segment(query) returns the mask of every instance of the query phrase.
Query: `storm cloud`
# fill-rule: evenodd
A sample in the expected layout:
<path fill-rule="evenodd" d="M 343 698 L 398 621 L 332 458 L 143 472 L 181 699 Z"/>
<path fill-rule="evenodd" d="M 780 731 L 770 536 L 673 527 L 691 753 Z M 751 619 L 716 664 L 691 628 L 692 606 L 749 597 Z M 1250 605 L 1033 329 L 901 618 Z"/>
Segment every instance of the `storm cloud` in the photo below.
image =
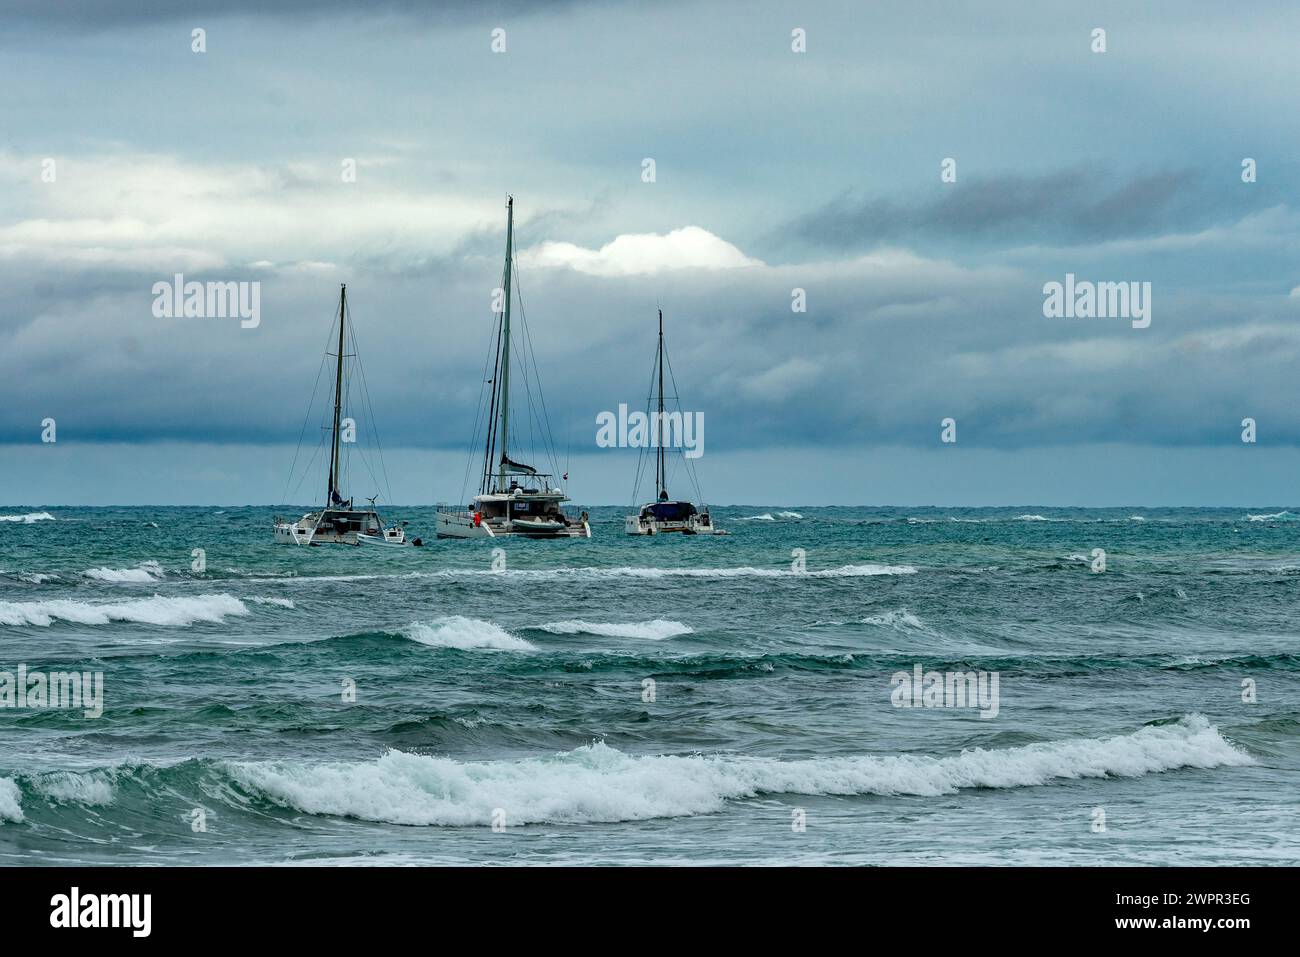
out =
<path fill-rule="evenodd" d="M 14 91 L 0 135 L 0 428 L 7 466 L 34 490 L 51 459 L 39 441 L 42 420 L 57 419 L 60 442 L 204 455 L 235 446 L 288 458 L 304 426 L 341 283 L 346 283 L 378 431 L 385 447 L 463 456 L 481 389 L 504 240 L 505 195 L 515 195 L 521 291 L 556 442 L 564 454 L 593 456 L 596 414 L 646 400 L 657 308 L 663 307 L 681 402 L 707 418 L 709 456 L 788 474 L 790 460 L 874 462 L 877 449 L 935 452 L 943 418 L 956 419 L 960 448 L 1017 461 L 1078 461 L 1083 448 L 1118 442 L 1148 450 L 1240 449 L 1241 419 L 1257 418 L 1262 443 L 1300 447 L 1293 379 L 1300 356 L 1300 222 L 1291 188 L 1298 142 L 1289 119 L 1300 69 L 1289 47 L 1300 12 L 1281 4 L 1245 12 L 1192 3 L 1177 19 L 1109 2 L 1083 16 L 1065 2 L 986 11 L 938 5 L 870 11 L 855 3 L 816 3 L 793 13 L 783 4 L 451 4 L 431 18 L 413 4 L 389 3 L 361 22 L 341 5 L 241 4 L 204 18 L 209 53 L 190 51 L 191 5 L 18 4 L 0 41 L 0 82 Z M 1043 286 L 1069 275 L 1095 282 L 1151 282 L 1153 323 L 1045 318 Z M 151 288 L 180 272 L 189 280 L 261 283 L 261 323 L 154 317 Z M 1089 51 L 1089 31 L 1100 22 L 1110 33 L 1106 55 Z M 490 29 L 508 29 L 509 52 L 492 52 Z M 792 28 L 807 29 L 807 53 L 790 51 Z M 957 159 L 957 182 L 940 180 L 944 158 Z M 617 485 L 592 493 L 596 500 L 622 500 Z M 1244 158 L 1257 164 L 1257 180 L 1242 180 Z"/>

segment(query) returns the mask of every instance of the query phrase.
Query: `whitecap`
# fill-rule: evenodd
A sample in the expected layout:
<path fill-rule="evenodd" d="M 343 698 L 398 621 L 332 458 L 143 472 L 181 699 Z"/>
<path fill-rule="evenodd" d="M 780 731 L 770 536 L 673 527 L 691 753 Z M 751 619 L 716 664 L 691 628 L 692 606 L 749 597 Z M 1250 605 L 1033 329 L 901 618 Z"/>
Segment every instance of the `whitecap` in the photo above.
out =
<path fill-rule="evenodd" d="M 150 598 L 116 602 L 85 602 L 69 600 L 54 600 L 30 602 L 0 602 L 0 625 L 49 627 L 56 620 L 85 625 L 102 625 L 114 622 L 129 622 L 152 625 L 180 627 L 199 622 L 217 623 L 227 616 L 250 614 L 247 608 L 239 599 L 227 594 L 209 594 L 189 597 L 167 597 L 156 595 Z"/>
<path fill-rule="evenodd" d="M 581 620 L 569 620 L 544 624 L 538 627 L 542 630 L 557 634 L 588 634 L 609 637 L 618 637 L 653 640 L 661 640 L 692 633 L 693 629 L 680 622 L 662 619 L 655 619 L 650 621 L 623 623 L 594 623 Z"/>
<path fill-rule="evenodd" d="M 83 572 L 84 576 L 96 580 L 113 583 L 152 583 L 164 578 L 165 572 L 157 561 L 150 560 L 142 563 L 137 567 L 129 569 L 114 569 L 103 567 L 89 569 Z"/>
<path fill-rule="evenodd" d="M 402 634 L 413 641 L 433 647 L 467 650 L 505 650 L 526 651 L 537 650 L 535 646 L 510 634 L 492 622 L 460 616 L 448 616 L 429 622 L 415 622 L 402 629 Z"/>
<path fill-rule="evenodd" d="M 599 742 L 552 756 L 514 761 L 461 762 L 449 758 L 390 751 L 372 762 L 229 762 L 224 766 L 238 785 L 295 811 L 404 825 L 483 826 L 492 824 L 499 809 L 505 809 L 504 824 L 616 822 L 706 814 L 722 810 L 728 802 L 764 795 L 861 795 L 941 797 L 966 789 L 1031 787 L 1080 778 L 1132 777 L 1178 769 L 1247 765 L 1254 760 L 1225 740 L 1203 716 L 1191 715 L 1177 722 L 1104 738 L 1066 740 L 993 750 L 973 749 L 941 757 L 914 755 L 864 755 L 793 760 L 733 755 L 632 756 Z"/>
<path fill-rule="evenodd" d="M 31 524 L 42 521 L 54 521 L 58 520 L 54 516 L 47 512 L 39 512 L 37 513 L 32 513 L 8 515 L 0 515 L 0 522 L 4 522 L 24 524 Z"/>

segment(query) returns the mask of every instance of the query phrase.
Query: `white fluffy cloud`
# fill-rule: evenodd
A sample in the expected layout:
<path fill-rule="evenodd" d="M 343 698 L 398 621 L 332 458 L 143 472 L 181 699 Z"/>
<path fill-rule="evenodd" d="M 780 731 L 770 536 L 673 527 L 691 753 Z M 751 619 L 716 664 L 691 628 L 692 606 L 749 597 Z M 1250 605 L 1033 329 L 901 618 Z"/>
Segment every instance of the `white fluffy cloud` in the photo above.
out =
<path fill-rule="evenodd" d="M 608 277 L 656 274 L 665 271 L 688 269 L 719 270 L 763 266 L 761 261 L 747 256 L 735 246 L 701 227 L 689 225 L 665 233 L 622 234 L 598 249 L 585 248 L 569 242 L 545 241 L 520 253 L 520 262 L 531 267 L 552 268 L 569 268 L 585 274 Z"/>

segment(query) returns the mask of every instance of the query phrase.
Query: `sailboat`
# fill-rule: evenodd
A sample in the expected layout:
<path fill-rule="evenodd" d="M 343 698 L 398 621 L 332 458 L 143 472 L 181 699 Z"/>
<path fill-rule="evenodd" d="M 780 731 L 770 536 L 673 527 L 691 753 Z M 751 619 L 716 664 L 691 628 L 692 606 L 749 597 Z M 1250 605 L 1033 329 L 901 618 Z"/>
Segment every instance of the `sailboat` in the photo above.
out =
<path fill-rule="evenodd" d="M 664 377 L 665 356 L 662 308 L 658 312 L 659 325 L 658 342 L 654 373 L 657 380 L 657 426 L 652 432 L 656 436 L 655 451 L 655 501 L 642 505 L 637 514 L 626 516 L 625 527 L 627 534 L 640 536 L 673 533 L 688 535 L 709 534 L 729 534 L 716 527 L 706 506 L 697 507 L 691 500 L 672 500 L 667 488 L 667 465 L 664 441 L 666 429 Z M 649 401 L 656 402 L 656 395 L 651 394 Z M 638 466 L 638 488 L 641 473 Z"/>
<path fill-rule="evenodd" d="M 542 473 L 532 466 L 512 460 L 511 456 L 512 282 L 515 270 L 513 242 L 513 198 L 508 196 L 505 264 L 502 279 L 503 305 L 496 317 L 495 345 L 492 351 L 493 372 L 484 421 L 486 432 L 479 490 L 468 509 L 438 507 L 436 514 L 436 533 L 439 538 L 497 538 L 501 537 L 554 538 L 591 538 L 589 519 L 585 510 L 576 520 L 568 517 L 560 506 L 569 499 L 551 473 Z M 527 345 L 526 335 L 520 345 Z"/>
<path fill-rule="evenodd" d="M 403 521 L 386 527 L 374 505 L 375 497 L 369 498 L 370 508 L 355 508 L 352 499 L 344 497 L 341 489 L 343 468 L 341 443 L 343 416 L 345 337 L 348 310 L 345 284 L 341 284 L 337 348 L 333 392 L 333 408 L 329 463 L 327 473 L 327 491 L 324 507 L 308 513 L 296 521 L 274 518 L 274 538 L 277 543 L 316 545 L 331 543 L 355 545 L 372 544 L 396 546 L 407 545 Z M 422 545 L 418 538 L 408 544 Z"/>

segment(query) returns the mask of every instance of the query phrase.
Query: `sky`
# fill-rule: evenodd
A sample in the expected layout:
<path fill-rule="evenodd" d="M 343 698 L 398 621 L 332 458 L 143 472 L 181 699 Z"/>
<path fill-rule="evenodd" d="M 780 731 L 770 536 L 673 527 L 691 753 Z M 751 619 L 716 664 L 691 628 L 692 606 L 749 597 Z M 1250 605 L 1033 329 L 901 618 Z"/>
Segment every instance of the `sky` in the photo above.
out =
<path fill-rule="evenodd" d="M 638 451 L 596 446 L 597 414 L 645 404 L 661 307 L 680 407 L 705 419 L 706 452 L 694 464 L 710 504 L 1254 505 L 1295 503 L 1300 450 L 1300 218 L 1296 202 L 1300 8 L 1292 4 L 1146 3 L 540 2 L 350 4 L 269 0 L 223 3 L 0 0 L 0 502 L 11 504 L 310 504 L 326 487 L 316 448 L 322 396 L 312 397 L 343 282 L 372 407 L 364 440 L 382 439 L 384 484 L 354 466 L 352 492 L 409 504 L 462 500 L 504 252 L 505 195 L 514 195 L 519 290 L 554 442 L 574 500 L 588 504 L 633 503 Z M 260 319 L 156 317 L 153 286 L 179 273 L 192 282 L 259 282 Z M 1044 316 L 1045 285 L 1076 281 L 1150 283 L 1150 322 Z M 1256 442 L 1242 442 L 1244 418 L 1255 420 Z"/>

